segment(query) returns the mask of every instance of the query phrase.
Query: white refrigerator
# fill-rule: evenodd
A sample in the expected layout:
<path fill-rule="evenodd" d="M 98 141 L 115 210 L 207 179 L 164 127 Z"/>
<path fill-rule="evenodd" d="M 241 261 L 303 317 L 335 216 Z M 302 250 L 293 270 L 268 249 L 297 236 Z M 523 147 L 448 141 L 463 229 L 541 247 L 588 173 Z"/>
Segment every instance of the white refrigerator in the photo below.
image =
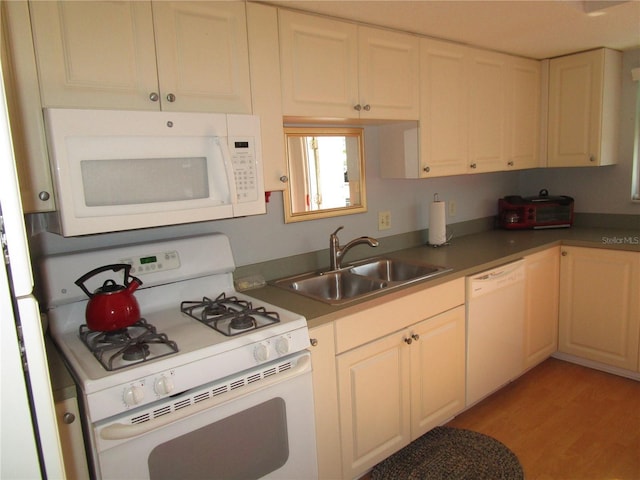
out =
<path fill-rule="evenodd" d="M 7 111 L 4 86 L 0 68 L 0 233 L 3 260 L 0 272 L 0 479 L 26 479 L 31 480 L 40 478 L 57 479 L 65 477 L 50 379 L 47 364 L 43 333 L 37 300 L 33 297 L 33 278 L 17 179 Z"/>

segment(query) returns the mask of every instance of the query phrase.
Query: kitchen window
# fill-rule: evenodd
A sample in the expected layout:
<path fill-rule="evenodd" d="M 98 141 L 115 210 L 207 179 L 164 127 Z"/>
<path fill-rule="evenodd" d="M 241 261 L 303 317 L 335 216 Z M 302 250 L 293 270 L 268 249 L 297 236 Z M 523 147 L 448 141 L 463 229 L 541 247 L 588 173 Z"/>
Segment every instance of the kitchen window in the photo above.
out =
<path fill-rule="evenodd" d="M 632 77 L 635 82 L 637 82 L 636 103 L 635 137 L 633 165 L 632 184 L 632 200 L 636 202 L 640 202 L 640 67 L 632 69 Z"/>

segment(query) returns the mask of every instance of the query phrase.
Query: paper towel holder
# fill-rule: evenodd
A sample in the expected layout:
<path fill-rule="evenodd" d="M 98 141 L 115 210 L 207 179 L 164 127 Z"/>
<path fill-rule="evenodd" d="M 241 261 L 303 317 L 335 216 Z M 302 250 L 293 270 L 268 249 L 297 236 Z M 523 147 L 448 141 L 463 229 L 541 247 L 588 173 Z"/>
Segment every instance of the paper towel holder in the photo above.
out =
<path fill-rule="evenodd" d="M 437 244 L 427 241 L 426 245 L 431 247 L 433 248 L 437 248 L 449 245 L 450 244 L 449 242 L 453 236 L 452 234 L 448 234 L 447 231 L 446 225 L 445 223 L 444 236 L 444 242 L 439 243 Z M 434 193 L 434 203 L 439 202 L 440 202 L 438 195 L 438 193 Z"/>

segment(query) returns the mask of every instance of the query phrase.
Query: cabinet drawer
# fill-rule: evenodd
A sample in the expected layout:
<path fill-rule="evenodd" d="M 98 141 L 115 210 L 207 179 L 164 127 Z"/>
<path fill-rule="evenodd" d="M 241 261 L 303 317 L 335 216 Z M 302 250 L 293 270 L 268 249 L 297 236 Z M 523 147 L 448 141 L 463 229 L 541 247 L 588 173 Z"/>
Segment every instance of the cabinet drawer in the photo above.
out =
<path fill-rule="evenodd" d="M 452 281 L 382 303 L 378 303 L 355 313 L 343 317 L 336 321 L 336 353 L 338 354 L 383 336 L 460 305 L 464 303 L 464 279 L 460 278 Z"/>

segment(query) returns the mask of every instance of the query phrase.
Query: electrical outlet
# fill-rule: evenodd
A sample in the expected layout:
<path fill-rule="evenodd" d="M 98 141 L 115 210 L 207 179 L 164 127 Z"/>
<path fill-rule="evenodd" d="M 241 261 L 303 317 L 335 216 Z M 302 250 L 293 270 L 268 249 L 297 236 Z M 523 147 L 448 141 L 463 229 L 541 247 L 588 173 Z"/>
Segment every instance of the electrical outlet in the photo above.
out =
<path fill-rule="evenodd" d="M 378 230 L 387 230 L 391 228 L 391 215 L 390 211 L 380 211 L 382 212 L 378 212 Z"/>
<path fill-rule="evenodd" d="M 457 212 L 457 205 L 455 201 L 456 200 L 449 200 L 448 203 L 448 212 L 450 217 L 452 217 L 456 216 Z"/>

